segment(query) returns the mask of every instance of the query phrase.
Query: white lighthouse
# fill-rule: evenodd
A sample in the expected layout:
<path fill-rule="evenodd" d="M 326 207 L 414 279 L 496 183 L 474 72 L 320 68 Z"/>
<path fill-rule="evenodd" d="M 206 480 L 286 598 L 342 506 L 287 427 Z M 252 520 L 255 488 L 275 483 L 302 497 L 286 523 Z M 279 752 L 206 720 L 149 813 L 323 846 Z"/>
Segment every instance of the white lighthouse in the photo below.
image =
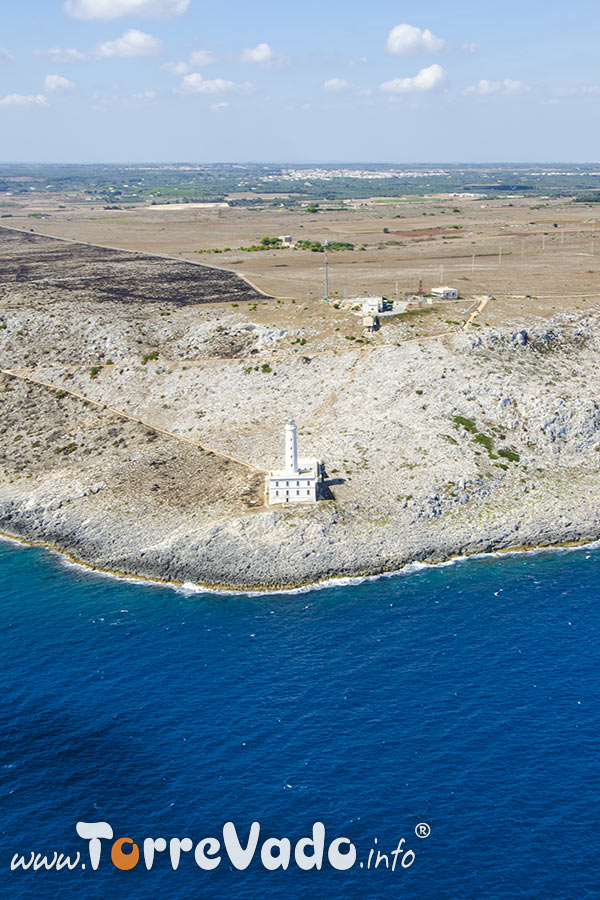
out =
<path fill-rule="evenodd" d="M 292 474 L 297 473 L 298 469 L 297 442 L 297 430 L 296 425 L 293 419 L 289 419 L 285 428 L 285 471 Z"/>
<path fill-rule="evenodd" d="M 321 479 L 321 463 L 316 459 L 299 459 L 297 449 L 297 428 L 293 419 L 289 419 L 285 427 L 285 448 L 284 469 L 270 471 L 266 479 L 266 491 L 269 504 L 274 504 L 296 502 L 315 502 L 317 498 L 317 486 Z"/>

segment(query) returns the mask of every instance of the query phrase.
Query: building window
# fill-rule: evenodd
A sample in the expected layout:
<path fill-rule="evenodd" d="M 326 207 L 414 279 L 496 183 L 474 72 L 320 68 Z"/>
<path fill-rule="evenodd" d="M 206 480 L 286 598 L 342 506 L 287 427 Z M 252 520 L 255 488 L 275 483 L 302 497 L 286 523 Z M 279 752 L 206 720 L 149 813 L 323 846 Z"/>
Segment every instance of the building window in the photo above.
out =
<path fill-rule="evenodd" d="M 296 494 L 297 496 L 301 493 L 300 492 L 299 490 L 296 490 Z"/>

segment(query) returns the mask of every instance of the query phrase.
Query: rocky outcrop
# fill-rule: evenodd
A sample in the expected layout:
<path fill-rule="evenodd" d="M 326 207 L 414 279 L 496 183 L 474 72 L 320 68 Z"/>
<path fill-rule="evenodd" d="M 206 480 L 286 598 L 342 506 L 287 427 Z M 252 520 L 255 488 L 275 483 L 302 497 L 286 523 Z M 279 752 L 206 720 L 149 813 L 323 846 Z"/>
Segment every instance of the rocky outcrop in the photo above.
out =
<path fill-rule="evenodd" d="M 542 325 L 463 333 L 425 341 L 336 352 L 325 349 L 306 360 L 291 353 L 272 356 L 255 338 L 262 333 L 229 313 L 222 320 L 201 324 L 208 343 L 226 331 L 242 335 L 256 355 L 142 361 L 123 352 L 122 322 L 116 314 L 105 324 L 121 364 L 100 366 L 94 375 L 87 367 L 58 365 L 39 352 L 35 320 L 23 326 L 39 363 L 19 373 L 49 382 L 49 388 L 6 375 L 2 379 L 0 532 L 57 546 L 89 566 L 151 578 L 244 588 L 290 586 L 339 575 L 361 575 L 393 570 L 413 560 L 436 561 L 455 555 L 593 539 L 600 536 L 600 376 L 597 364 L 600 330 L 595 318 L 562 318 Z M 313 506 L 274 509 L 262 506 L 262 471 L 276 465 L 281 454 L 281 425 L 291 411 L 297 419 L 301 452 L 324 458 L 331 498 Z M 0 331 L 3 364 L 17 336 Z M 152 427 L 118 416 L 118 410 L 141 419 Z M 72 396 L 71 390 L 98 402 L 96 406 Z"/>

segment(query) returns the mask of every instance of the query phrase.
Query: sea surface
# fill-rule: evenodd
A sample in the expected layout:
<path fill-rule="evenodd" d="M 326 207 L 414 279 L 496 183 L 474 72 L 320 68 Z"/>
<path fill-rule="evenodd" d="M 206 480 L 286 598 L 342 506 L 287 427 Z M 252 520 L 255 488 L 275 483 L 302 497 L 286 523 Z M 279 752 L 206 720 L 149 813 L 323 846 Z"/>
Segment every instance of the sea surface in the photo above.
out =
<path fill-rule="evenodd" d="M 412 900 L 579 900 L 600 897 L 599 733 L 600 549 L 592 548 L 484 558 L 407 571 L 392 577 L 298 593 L 256 596 L 210 594 L 124 581 L 85 572 L 46 551 L 0 542 L 1 717 L 0 896 L 14 898 L 211 898 L 232 900 L 282 898 L 408 898 Z M 142 847 L 145 838 L 220 838 L 227 821 L 233 822 L 244 845 L 252 821 L 261 823 L 258 849 L 247 870 L 236 870 L 224 851 L 219 867 L 207 872 L 184 849 L 177 871 L 170 866 L 169 851 L 157 852 L 151 871 L 142 862 L 125 872 L 111 863 L 111 845 L 126 836 Z M 325 825 L 325 856 L 321 870 L 297 867 L 292 848 L 319 821 Z M 34 851 L 51 856 L 56 849 L 82 861 L 72 871 L 10 870 L 11 858 Z M 114 840 L 104 840 L 98 870 L 91 868 L 87 842 L 76 835 L 77 821 L 110 823 Z M 288 869 L 267 870 L 260 861 L 260 845 L 269 837 L 290 838 L 293 858 Z M 328 863 L 327 847 L 341 836 L 356 846 L 356 865 L 342 872 Z M 404 837 L 394 872 L 390 854 Z"/>

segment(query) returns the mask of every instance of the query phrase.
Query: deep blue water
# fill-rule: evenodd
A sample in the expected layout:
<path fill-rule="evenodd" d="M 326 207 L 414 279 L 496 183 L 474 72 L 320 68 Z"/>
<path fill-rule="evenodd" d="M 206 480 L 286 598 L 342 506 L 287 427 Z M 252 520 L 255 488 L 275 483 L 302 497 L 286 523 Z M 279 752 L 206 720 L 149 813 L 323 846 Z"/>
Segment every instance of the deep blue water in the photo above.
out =
<path fill-rule="evenodd" d="M 0 543 L 0 606 L 2 717 L 0 894 L 12 898 L 254 898 L 408 898 L 418 900 L 573 899 L 599 897 L 599 708 L 600 550 L 587 549 L 475 560 L 364 583 L 292 595 L 249 596 L 184 595 L 168 588 L 123 582 L 82 572 L 47 552 Z M 141 862 L 129 872 L 115 869 L 106 843 L 97 872 L 90 868 L 86 844 L 74 832 L 77 820 L 110 822 L 115 838 L 178 837 L 220 837 L 223 824 L 231 819 L 245 838 L 252 820 L 261 822 L 261 837 L 307 837 L 315 820 L 326 824 L 326 840 L 346 836 L 357 846 L 357 865 L 344 873 L 325 863 L 322 870 L 265 871 L 258 858 L 245 872 L 234 869 L 225 858 L 212 873 L 199 868 L 189 852 L 173 872 L 167 853 L 158 854 L 151 872 Z M 33 851 L 81 852 L 87 868 L 59 872 L 9 871 L 12 854 Z M 416 859 L 407 870 L 361 869 L 376 836 L 380 850 L 390 852 L 404 836 Z M 417 838 L 414 828 L 423 821 L 432 829 L 428 839 Z"/>

